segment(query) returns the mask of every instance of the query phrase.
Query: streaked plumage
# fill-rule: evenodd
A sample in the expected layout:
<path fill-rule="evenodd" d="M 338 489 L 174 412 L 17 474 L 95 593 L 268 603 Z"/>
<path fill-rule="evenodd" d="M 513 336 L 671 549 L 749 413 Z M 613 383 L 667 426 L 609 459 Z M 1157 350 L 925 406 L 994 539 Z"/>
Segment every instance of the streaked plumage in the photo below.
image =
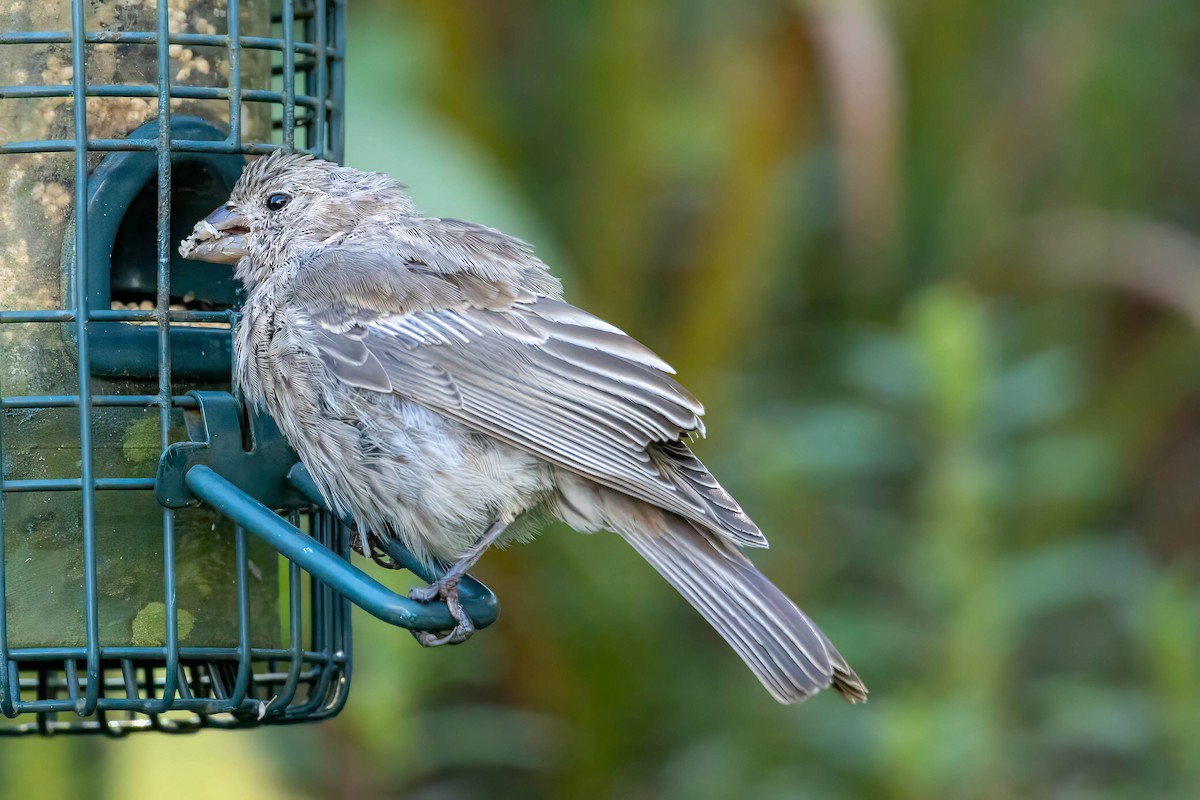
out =
<path fill-rule="evenodd" d="M 613 529 L 621 535 L 719 631 L 778 700 L 792 703 L 831 685 L 851 701 L 865 700 L 865 688 L 820 630 L 737 550 L 742 546 L 766 546 L 764 535 L 689 449 L 686 438 L 703 432 L 702 405 L 673 378 L 668 364 L 624 332 L 562 300 L 560 285 L 522 241 L 468 222 L 421 217 L 399 185 L 387 178 L 303 157 L 273 155 L 250 164 L 231 197 L 181 248 L 186 256 L 233 260 L 248 292 L 238 344 L 237 373 L 248 398 L 272 413 L 331 503 L 377 534 L 397 536 L 415 553 L 451 561 L 461 558 L 493 523 L 507 524 L 506 537 L 520 536 L 544 517 L 557 517 L 581 530 Z"/>

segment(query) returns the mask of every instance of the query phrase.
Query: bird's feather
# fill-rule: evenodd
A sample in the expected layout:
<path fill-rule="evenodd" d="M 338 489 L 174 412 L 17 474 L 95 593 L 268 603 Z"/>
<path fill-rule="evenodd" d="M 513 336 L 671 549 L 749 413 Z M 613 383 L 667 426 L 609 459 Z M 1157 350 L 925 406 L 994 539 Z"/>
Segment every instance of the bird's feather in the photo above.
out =
<path fill-rule="evenodd" d="M 660 510 L 630 507 L 627 499 L 621 508 L 610 508 L 612 526 L 718 631 L 780 703 L 796 703 L 832 685 L 849 702 L 864 702 L 867 695 L 865 686 L 821 630 L 806 615 L 743 556 L 725 542 L 715 540 L 688 521 Z"/>
<path fill-rule="evenodd" d="M 388 313 L 361 280 L 321 284 L 337 297 L 323 297 L 306 321 L 324 365 L 342 381 L 369 391 L 392 391 L 491 436 L 604 485 L 669 510 L 720 533 L 742 545 L 765 546 L 761 532 L 681 440 L 691 432 L 703 432 L 702 405 L 670 376 L 671 368 L 654 353 L 613 326 L 558 299 L 536 295 L 499 310 L 476 307 L 464 298 L 452 308 L 424 308 L 395 297 L 407 280 L 413 298 L 430 294 L 417 288 L 422 281 L 444 279 L 408 274 L 401 258 L 379 282 L 385 283 L 399 312 Z M 349 255 L 337 251 L 320 254 L 305 269 L 330 274 L 326 264 L 333 260 L 344 274 Z"/>

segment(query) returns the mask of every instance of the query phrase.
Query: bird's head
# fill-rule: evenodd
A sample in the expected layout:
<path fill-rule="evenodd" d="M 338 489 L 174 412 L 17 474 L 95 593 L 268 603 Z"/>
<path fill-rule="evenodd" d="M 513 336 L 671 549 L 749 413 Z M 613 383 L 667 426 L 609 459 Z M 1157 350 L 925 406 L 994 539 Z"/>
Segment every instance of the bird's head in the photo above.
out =
<path fill-rule="evenodd" d="M 384 174 L 364 172 L 304 155 L 286 155 L 278 151 L 249 163 L 227 201 L 196 225 L 191 235 L 182 242 L 179 249 L 184 258 L 237 265 L 237 276 L 248 284 L 257 284 L 296 253 L 352 233 L 366 221 L 383 221 L 416 213 L 403 187 Z"/>

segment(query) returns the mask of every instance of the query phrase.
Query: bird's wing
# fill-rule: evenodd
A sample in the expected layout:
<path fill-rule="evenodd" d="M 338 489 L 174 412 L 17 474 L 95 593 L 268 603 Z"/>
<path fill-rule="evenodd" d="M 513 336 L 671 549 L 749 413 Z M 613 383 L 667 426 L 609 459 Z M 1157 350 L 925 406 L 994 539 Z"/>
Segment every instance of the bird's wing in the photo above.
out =
<path fill-rule="evenodd" d="M 498 310 L 462 303 L 451 309 L 392 312 L 340 302 L 309 307 L 300 323 L 309 326 L 322 363 L 339 379 L 364 390 L 395 393 L 594 481 L 692 519 L 744 545 L 766 545 L 761 532 L 681 440 L 692 431 L 703 432 L 702 405 L 669 375 L 674 371 L 653 352 L 608 323 L 562 301 L 547 297 L 530 297 Z"/>

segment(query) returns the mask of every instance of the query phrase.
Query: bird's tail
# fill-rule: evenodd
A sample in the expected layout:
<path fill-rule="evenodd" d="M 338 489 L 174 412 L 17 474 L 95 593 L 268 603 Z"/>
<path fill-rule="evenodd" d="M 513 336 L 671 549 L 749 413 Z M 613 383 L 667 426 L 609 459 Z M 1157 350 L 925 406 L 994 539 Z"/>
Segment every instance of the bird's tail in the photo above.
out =
<path fill-rule="evenodd" d="M 746 663 L 776 700 L 786 704 L 801 702 L 809 696 L 831 686 L 849 702 L 866 702 L 867 688 L 819 628 L 732 545 L 699 530 L 693 524 L 669 512 L 639 503 L 638 513 L 618 513 L 609 523 L 716 629 Z"/>

